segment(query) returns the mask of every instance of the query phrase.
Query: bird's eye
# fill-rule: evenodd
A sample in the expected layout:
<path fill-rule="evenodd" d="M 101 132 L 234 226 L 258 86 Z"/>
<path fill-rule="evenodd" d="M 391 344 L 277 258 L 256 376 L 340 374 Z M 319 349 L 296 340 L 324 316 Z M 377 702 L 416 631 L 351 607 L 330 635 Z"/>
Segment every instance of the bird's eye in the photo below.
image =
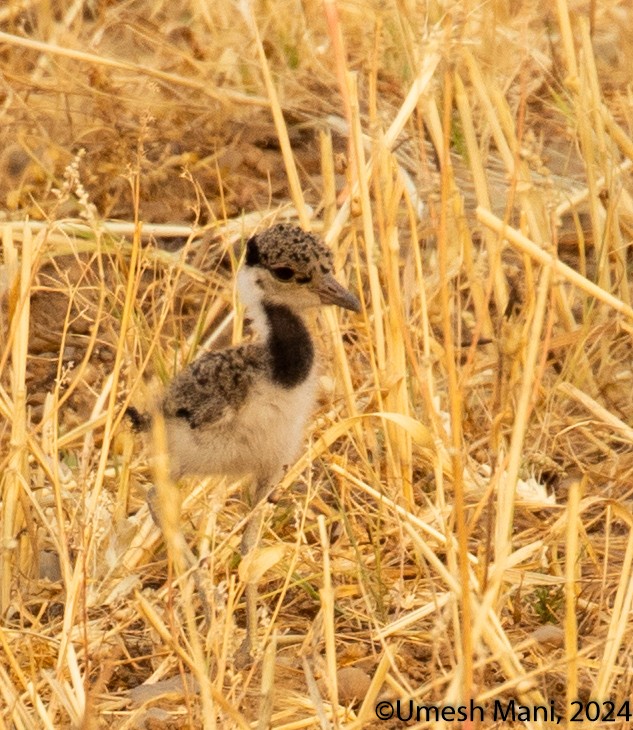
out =
<path fill-rule="evenodd" d="M 272 269 L 272 273 L 278 280 L 283 281 L 289 281 L 293 278 L 295 273 L 293 269 L 289 267 L 285 267 L 277 267 Z"/>

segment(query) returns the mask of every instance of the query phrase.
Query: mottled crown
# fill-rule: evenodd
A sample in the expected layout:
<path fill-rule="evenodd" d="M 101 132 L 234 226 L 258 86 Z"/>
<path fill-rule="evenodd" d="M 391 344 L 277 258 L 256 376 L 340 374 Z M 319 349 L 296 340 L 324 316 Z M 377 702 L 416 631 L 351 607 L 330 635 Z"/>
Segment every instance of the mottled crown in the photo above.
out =
<path fill-rule="evenodd" d="M 305 272 L 314 272 L 318 271 L 322 274 L 327 274 L 332 270 L 333 262 L 332 252 L 322 242 L 317 236 L 291 224 L 285 223 L 280 223 L 250 238 L 247 243 L 247 249 L 245 262 L 247 266 L 262 266 L 269 269 L 281 266 L 289 266 Z"/>

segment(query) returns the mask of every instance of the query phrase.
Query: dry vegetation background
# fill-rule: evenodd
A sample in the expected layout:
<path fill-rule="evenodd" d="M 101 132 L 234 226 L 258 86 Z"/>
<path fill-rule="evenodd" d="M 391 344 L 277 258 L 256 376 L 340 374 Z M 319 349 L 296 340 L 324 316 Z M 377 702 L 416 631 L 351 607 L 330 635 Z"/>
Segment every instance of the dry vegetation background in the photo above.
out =
<path fill-rule="evenodd" d="M 0 564 L 0 728 L 400 727 L 414 722 L 376 720 L 377 699 L 453 705 L 472 699 L 489 708 L 494 700 L 553 706 L 566 718 L 573 698 L 611 700 L 618 711 L 633 694 L 633 412 L 631 239 L 633 235 L 633 10 L 627 0 L 492 0 L 488 2 L 263 0 L 250 3 L 196 0 L 9 0 L 0 7 L 0 209 L 2 232 L 0 344 L 1 541 Z M 363 295 L 362 315 L 326 311 L 315 323 L 323 359 L 321 400 L 300 461 L 286 476 L 278 504 L 270 507 L 254 570 L 262 573 L 259 653 L 252 668 L 238 671 L 232 658 L 243 637 L 243 588 L 236 557 L 246 512 L 236 485 L 194 479 L 182 485 L 181 534 L 200 567 L 178 574 L 177 542 L 168 551 L 147 510 L 148 456 L 121 421 L 126 403 L 142 403 L 203 347 L 222 346 L 241 336 L 232 283 L 244 236 L 281 218 L 314 228 L 335 248 L 341 278 Z M 547 722 L 489 721 L 480 727 L 547 727 Z M 631 727 L 624 711 L 608 727 Z"/>

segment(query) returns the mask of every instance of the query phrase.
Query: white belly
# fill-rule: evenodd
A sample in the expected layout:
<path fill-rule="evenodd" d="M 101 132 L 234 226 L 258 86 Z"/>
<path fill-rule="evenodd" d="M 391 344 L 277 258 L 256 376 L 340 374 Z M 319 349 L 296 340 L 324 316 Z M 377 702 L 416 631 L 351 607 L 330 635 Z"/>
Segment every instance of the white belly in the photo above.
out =
<path fill-rule="evenodd" d="M 272 485 L 278 481 L 287 465 L 293 463 L 297 456 L 302 442 L 305 425 L 314 407 L 315 393 L 315 371 L 297 388 L 285 389 L 267 382 L 252 385 L 252 393 L 239 411 L 206 428 L 192 429 L 183 419 L 166 419 L 168 447 L 170 454 L 172 478 L 177 479 L 188 474 L 204 475 L 219 474 L 235 477 L 252 474 L 259 480 L 265 480 Z"/>

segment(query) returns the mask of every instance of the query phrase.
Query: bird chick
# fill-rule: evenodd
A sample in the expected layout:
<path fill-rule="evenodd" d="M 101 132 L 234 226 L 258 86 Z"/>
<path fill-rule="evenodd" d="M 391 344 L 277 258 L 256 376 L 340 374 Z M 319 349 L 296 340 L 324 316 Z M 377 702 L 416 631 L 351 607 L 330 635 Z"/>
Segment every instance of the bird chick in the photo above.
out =
<path fill-rule="evenodd" d="M 238 291 L 257 340 L 216 351 L 205 352 L 175 377 L 168 387 L 161 405 L 172 479 L 177 480 L 186 475 L 224 475 L 234 478 L 248 475 L 252 477 L 252 511 L 242 539 L 241 550 L 243 557 L 256 545 L 262 515 L 257 506 L 296 458 L 301 445 L 305 425 L 315 405 L 316 393 L 316 369 L 314 345 L 304 319 L 304 312 L 311 307 L 332 304 L 357 312 L 361 309 L 359 300 L 333 277 L 333 254 L 316 236 L 290 224 L 279 224 L 250 238 L 247 243 L 245 258 L 237 278 Z M 246 585 L 247 633 L 241 653 L 250 657 L 256 626 L 257 585 L 250 583 Z M 130 407 L 128 414 L 136 427 L 142 431 L 150 425 L 149 417 Z"/>

